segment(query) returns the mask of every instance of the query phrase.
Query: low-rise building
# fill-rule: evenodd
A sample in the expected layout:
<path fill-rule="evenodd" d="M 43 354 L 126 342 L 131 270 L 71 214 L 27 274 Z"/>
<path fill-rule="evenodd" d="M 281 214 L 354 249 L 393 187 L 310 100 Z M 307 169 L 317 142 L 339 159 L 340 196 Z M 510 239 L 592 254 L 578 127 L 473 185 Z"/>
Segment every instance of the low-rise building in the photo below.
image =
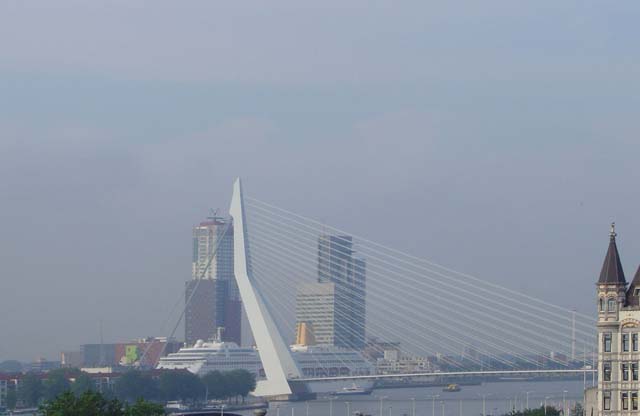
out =
<path fill-rule="evenodd" d="M 86 368 L 93 367 L 136 366 L 146 368 L 154 368 L 162 356 L 178 351 L 183 344 L 175 340 L 162 337 L 149 337 L 123 343 L 101 344 L 86 344 L 81 346 L 82 364 L 76 366 Z"/>
<path fill-rule="evenodd" d="M 376 369 L 378 374 L 396 374 L 419 373 L 429 372 L 431 369 L 429 362 L 425 357 L 413 356 L 402 354 L 402 352 L 396 349 L 385 350 L 382 358 L 378 358 L 376 362 Z"/>

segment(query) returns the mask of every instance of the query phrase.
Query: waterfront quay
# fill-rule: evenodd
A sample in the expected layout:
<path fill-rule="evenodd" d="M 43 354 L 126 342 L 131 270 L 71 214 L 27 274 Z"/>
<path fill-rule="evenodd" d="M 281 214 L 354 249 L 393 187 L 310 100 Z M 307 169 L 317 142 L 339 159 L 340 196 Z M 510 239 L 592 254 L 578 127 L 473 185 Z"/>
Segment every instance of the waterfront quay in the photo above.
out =
<path fill-rule="evenodd" d="M 486 415 L 497 416 L 527 408 L 538 408 L 545 405 L 559 409 L 566 408 L 569 413 L 583 399 L 584 381 L 580 380 L 534 381 L 514 381 L 490 382 L 474 385 L 462 385 L 459 392 L 445 392 L 441 386 L 410 388 L 376 389 L 369 395 L 337 396 L 320 397 L 315 400 L 303 402 L 270 402 L 268 416 L 308 416 L 330 416 L 353 415 L 360 411 L 363 415 L 406 416 L 482 416 L 484 407 Z M 242 413 L 248 415 L 252 413 Z"/>

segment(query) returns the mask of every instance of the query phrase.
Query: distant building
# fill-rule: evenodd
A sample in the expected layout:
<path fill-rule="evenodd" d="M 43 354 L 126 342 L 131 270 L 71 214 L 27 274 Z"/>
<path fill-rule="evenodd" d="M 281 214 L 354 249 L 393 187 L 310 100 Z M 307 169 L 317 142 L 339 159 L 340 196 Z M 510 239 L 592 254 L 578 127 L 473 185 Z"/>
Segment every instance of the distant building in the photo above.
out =
<path fill-rule="evenodd" d="M 371 338 L 367 340 L 363 353 L 364 357 L 372 362 L 376 361 L 380 358 L 384 358 L 384 352 L 388 350 L 394 350 L 392 349 L 400 350 L 400 342 L 393 342 L 383 341 L 376 338 Z"/>
<path fill-rule="evenodd" d="M 639 396 L 640 376 L 639 360 L 640 354 L 640 267 L 629 287 L 627 286 L 616 243 L 616 233 L 612 223 L 609 245 L 597 285 L 598 337 L 598 388 L 585 390 L 586 415 L 607 416 L 637 414 L 640 410 Z"/>
<path fill-rule="evenodd" d="M 389 350 L 385 350 L 382 358 L 378 358 L 376 362 L 376 370 L 378 374 L 396 374 L 419 373 L 428 372 L 431 368 L 427 359 L 423 357 L 415 356 L 410 356 L 403 354 L 399 349 L 391 349 Z"/>
<path fill-rule="evenodd" d="M 145 368 L 154 368 L 161 357 L 177 351 L 182 345 L 181 343 L 171 339 L 150 337 L 122 343 L 96 344 L 86 344 L 81 346 L 82 364 L 73 367 L 92 368 L 101 368 L 123 366 L 139 366 Z"/>
<path fill-rule="evenodd" d="M 335 284 L 329 282 L 325 283 L 312 283 L 300 285 L 297 289 L 296 302 L 296 315 L 297 327 L 301 328 L 303 323 L 308 324 L 312 333 L 315 344 L 322 345 L 334 345 L 335 339 Z"/>
<path fill-rule="evenodd" d="M 50 361 L 43 358 L 40 358 L 29 364 L 29 371 L 34 372 L 47 372 L 51 370 L 57 369 L 61 367 L 61 361 Z"/>
<path fill-rule="evenodd" d="M 362 350 L 365 345 L 366 305 L 365 301 L 366 289 L 366 264 L 364 260 L 354 256 L 352 236 L 322 234 L 318 240 L 318 283 L 333 283 L 335 287 L 334 322 L 334 338 L 333 345 L 340 347 Z"/>
<path fill-rule="evenodd" d="M 65 368 L 79 368 L 84 365 L 84 361 L 82 351 L 64 351 L 60 353 L 61 357 L 61 366 Z"/>
<path fill-rule="evenodd" d="M 10 389 L 16 389 L 17 385 L 17 376 L 13 374 L 4 374 L 0 373 L 0 408 L 7 408 L 7 394 Z"/>
<path fill-rule="evenodd" d="M 234 276 L 233 241 L 233 226 L 227 219 L 214 215 L 193 228 L 192 280 L 185 283 L 185 342 L 192 346 L 198 339 L 207 340 L 215 336 L 218 327 L 224 327 L 223 341 L 232 341 L 241 345 L 242 305 Z"/>
<path fill-rule="evenodd" d="M 193 345 L 198 340 L 208 340 L 215 336 L 218 327 L 225 327 L 225 312 L 226 301 L 228 297 L 228 281 L 224 281 L 219 279 L 197 279 L 186 282 L 185 297 L 185 340 L 188 345 Z"/>
<path fill-rule="evenodd" d="M 103 344 L 87 344 L 81 345 L 81 351 L 83 359 L 83 367 L 96 367 L 111 366 L 116 364 L 115 353 L 115 344 L 101 343 Z"/>

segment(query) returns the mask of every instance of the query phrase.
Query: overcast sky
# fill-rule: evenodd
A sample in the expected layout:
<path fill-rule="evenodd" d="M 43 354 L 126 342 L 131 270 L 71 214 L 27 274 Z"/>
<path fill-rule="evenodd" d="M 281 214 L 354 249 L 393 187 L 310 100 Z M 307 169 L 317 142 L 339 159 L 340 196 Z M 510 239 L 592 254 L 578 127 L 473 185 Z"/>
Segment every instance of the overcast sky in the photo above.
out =
<path fill-rule="evenodd" d="M 0 359 L 58 358 L 58 351 L 99 340 L 98 322 L 103 319 L 105 341 L 122 341 L 149 335 L 168 335 L 161 327 L 190 277 L 191 229 L 214 206 L 227 210 L 234 176 L 241 176 L 250 195 L 407 252 L 584 313 L 594 310 L 594 289 L 606 248 L 609 221 L 617 221 L 622 258 L 629 281 L 640 263 L 640 224 L 638 220 L 640 169 L 640 3 L 636 1 L 336 1 L 308 2 L 136 1 L 47 1 L 3 0 L 0 9 Z"/>

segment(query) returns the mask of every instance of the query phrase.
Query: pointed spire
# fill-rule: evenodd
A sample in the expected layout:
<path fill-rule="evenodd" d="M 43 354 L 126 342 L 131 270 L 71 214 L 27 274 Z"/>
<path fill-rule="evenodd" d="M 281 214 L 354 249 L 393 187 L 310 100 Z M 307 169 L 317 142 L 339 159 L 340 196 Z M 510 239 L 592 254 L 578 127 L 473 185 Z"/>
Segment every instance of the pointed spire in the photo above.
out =
<path fill-rule="evenodd" d="M 615 223 L 612 222 L 610 232 L 610 241 L 598 283 L 599 284 L 605 284 L 626 285 L 626 282 L 617 247 L 616 240 L 617 233 L 615 231 Z"/>
<path fill-rule="evenodd" d="M 640 306 L 640 297 L 636 293 L 637 290 L 640 290 L 640 265 L 627 291 L 626 296 L 626 302 L 627 306 Z"/>
<path fill-rule="evenodd" d="M 614 241 L 617 235 L 617 234 L 615 231 L 615 222 L 613 222 L 611 223 L 610 232 L 610 240 Z"/>

